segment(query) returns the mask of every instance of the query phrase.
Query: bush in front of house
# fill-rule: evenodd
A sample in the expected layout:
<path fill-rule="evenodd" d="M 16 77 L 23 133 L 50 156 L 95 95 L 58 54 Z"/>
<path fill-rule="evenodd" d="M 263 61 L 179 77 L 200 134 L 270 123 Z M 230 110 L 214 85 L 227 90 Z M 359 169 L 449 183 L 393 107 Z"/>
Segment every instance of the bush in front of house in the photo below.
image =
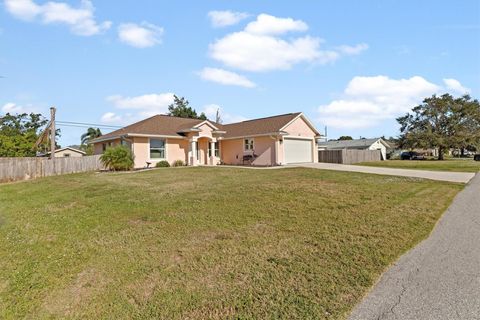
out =
<path fill-rule="evenodd" d="M 115 171 L 122 171 L 131 170 L 134 165 L 134 158 L 133 154 L 129 148 L 120 145 L 115 147 L 107 148 L 103 154 L 100 159 L 104 166 L 109 169 Z"/>
<path fill-rule="evenodd" d="M 156 166 L 157 168 L 162 167 L 170 167 L 170 165 L 168 161 L 164 160 L 161 160 L 163 161 L 158 161 L 160 162 L 156 163 Z"/>
<path fill-rule="evenodd" d="M 173 162 L 172 166 L 175 167 L 180 167 L 185 166 L 185 165 L 184 161 L 180 160 L 177 160 Z"/>

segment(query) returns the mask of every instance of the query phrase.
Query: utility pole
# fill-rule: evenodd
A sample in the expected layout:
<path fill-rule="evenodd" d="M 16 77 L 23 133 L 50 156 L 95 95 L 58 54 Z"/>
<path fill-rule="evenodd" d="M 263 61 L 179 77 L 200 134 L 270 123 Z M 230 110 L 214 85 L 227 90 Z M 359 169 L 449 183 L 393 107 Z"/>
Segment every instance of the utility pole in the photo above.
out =
<path fill-rule="evenodd" d="M 220 123 L 222 122 L 220 114 L 220 108 L 217 108 L 215 120 L 216 123 Z"/>
<path fill-rule="evenodd" d="M 50 124 L 50 158 L 52 161 L 53 169 L 55 173 L 55 160 L 54 162 L 55 156 L 55 151 L 56 145 L 55 141 L 56 137 L 55 120 L 56 107 L 51 107 L 50 110 L 51 117 Z"/>

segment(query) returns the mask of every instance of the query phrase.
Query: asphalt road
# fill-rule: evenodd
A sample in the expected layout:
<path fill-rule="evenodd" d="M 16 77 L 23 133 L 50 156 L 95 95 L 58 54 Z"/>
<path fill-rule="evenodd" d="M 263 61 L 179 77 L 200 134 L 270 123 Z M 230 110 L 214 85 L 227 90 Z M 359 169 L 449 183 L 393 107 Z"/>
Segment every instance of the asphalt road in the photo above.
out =
<path fill-rule="evenodd" d="M 371 291 L 353 311 L 349 319 L 354 320 L 420 319 L 425 320 L 459 319 L 466 320 L 480 319 L 480 174 L 477 174 L 466 187 L 456 198 L 440 220 L 429 238 L 401 257 L 381 278 Z"/>

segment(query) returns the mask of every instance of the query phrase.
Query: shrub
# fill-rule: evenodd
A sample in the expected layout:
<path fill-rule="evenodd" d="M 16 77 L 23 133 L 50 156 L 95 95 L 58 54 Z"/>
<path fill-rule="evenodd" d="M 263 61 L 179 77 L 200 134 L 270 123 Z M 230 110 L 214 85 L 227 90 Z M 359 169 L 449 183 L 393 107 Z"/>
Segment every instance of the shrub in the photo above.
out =
<path fill-rule="evenodd" d="M 163 161 L 160 161 L 157 163 L 156 164 L 157 169 L 159 167 L 170 167 L 170 165 L 168 161 L 164 160 L 161 160 Z"/>
<path fill-rule="evenodd" d="M 120 171 L 131 170 L 134 165 L 134 157 L 130 149 L 124 146 L 120 146 L 108 148 L 100 158 L 101 161 L 105 167 L 111 170 L 116 171 Z"/>
<path fill-rule="evenodd" d="M 178 167 L 185 166 L 185 165 L 184 161 L 180 160 L 177 160 L 173 162 L 172 166 L 174 167 Z"/>

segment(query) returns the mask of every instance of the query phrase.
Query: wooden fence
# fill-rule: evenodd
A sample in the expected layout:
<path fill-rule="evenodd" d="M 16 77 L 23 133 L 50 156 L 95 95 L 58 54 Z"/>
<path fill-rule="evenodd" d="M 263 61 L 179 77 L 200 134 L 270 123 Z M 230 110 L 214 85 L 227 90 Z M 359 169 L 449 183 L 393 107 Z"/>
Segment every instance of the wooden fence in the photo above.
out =
<path fill-rule="evenodd" d="M 381 161 L 381 150 L 360 150 L 344 149 L 339 150 L 318 150 L 318 162 L 330 163 L 347 164 L 353 164 L 362 162 Z"/>
<path fill-rule="evenodd" d="M 100 155 L 92 155 L 94 156 L 74 157 L 69 157 L 55 158 L 53 161 L 47 158 L 0 158 L 0 183 L 5 182 L 35 179 L 41 177 L 66 174 L 100 170 L 104 168 L 100 160 Z"/>

